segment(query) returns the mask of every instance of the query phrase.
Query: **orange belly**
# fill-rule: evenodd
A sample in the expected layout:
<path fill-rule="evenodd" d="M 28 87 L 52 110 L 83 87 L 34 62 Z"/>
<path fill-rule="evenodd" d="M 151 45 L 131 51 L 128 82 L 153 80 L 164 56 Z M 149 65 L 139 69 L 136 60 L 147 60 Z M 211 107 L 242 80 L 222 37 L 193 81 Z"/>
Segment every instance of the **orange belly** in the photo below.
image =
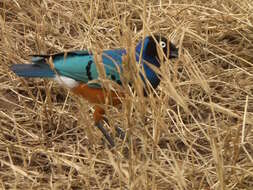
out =
<path fill-rule="evenodd" d="M 123 92 L 116 92 L 111 90 L 109 91 L 105 89 L 99 88 L 92 88 L 90 87 L 86 84 L 80 84 L 80 85 L 72 89 L 72 91 L 76 94 L 81 96 L 85 99 L 94 104 L 107 104 L 115 106 L 121 103 L 120 99 L 125 96 Z"/>
<path fill-rule="evenodd" d="M 124 96 L 124 94 L 121 90 L 121 92 L 116 92 L 111 90 L 109 91 L 105 89 L 99 88 L 92 88 L 90 87 L 86 84 L 80 84 L 80 85 L 72 89 L 73 92 L 78 95 L 89 101 L 90 103 L 95 104 L 96 104 L 95 109 L 95 111 L 93 115 L 95 122 L 95 124 L 98 124 L 101 120 L 102 122 L 105 112 L 103 108 L 104 107 L 97 105 L 99 104 L 104 105 L 102 104 L 107 104 L 115 106 L 121 103 L 121 98 L 125 97 Z"/>

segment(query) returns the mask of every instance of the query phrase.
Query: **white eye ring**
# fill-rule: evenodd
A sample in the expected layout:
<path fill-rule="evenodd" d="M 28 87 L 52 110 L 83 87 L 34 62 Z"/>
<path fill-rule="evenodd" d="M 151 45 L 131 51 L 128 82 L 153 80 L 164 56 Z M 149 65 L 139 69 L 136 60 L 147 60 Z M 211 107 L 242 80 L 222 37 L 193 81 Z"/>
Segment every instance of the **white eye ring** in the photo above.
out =
<path fill-rule="evenodd" d="M 166 47 L 166 43 L 164 41 L 160 41 L 160 45 L 163 49 L 164 48 Z"/>

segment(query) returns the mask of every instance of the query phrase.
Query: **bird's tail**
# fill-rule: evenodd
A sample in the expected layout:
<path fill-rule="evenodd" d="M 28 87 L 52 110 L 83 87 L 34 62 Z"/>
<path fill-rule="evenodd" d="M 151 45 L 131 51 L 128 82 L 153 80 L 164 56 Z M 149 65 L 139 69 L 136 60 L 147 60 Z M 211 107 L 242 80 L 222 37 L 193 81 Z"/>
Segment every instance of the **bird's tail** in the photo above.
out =
<path fill-rule="evenodd" d="M 17 75 L 22 77 L 31 78 L 39 77 L 46 78 L 51 78 L 55 77 L 55 72 L 51 69 L 49 65 L 45 63 L 34 63 L 32 64 L 15 64 L 10 67 L 11 70 Z"/>

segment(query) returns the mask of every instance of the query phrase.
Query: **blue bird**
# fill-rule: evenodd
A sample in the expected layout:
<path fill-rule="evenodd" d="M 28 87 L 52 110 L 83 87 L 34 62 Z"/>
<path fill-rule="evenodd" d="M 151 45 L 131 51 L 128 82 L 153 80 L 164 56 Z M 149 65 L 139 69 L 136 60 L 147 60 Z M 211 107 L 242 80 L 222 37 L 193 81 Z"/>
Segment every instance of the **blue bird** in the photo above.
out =
<path fill-rule="evenodd" d="M 32 64 L 13 64 L 10 68 L 17 76 L 28 78 L 49 78 L 53 79 L 62 85 L 66 86 L 71 89 L 72 92 L 83 97 L 91 103 L 95 104 L 95 111 L 93 115 L 94 116 L 95 124 L 103 134 L 112 147 L 115 145 L 113 140 L 103 127 L 103 120 L 105 120 L 104 116 L 105 112 L 101 105 L 105 104 L 107 99 L 111 105 L 115 106 L 121 103 L 120 99 L 124 96 L 124 91 L 117 92 L 103 88 L 101 84 L 98 82 L 99 76 L 99 69 L 95 63 L 95 59 L 93 54 L 85 49 L 80 51 L 65 52 L 51 55 L 33 55 L 31 59 Z M 145 77 L 141 74 L 140 75 L 144 82 L 144 89 L 146 84 L 144 78 L 146 78 L 155 90 L 160 82 L 160 77 L 152 68 L 152 66 L 159 68 L 161 63 L 159 53 L 159 45 L 165 56 L 166 56 L 170 59 L 178 57 L 178 48 L 173 44 L 167 41 L 165 37 L 154 35 L 154 39 L 152 36 L 148 36 L 138 43 L 135 49 L 136 53 L 136 62 L 141 63 L 143 67 Z M 104 50 L 102 53 L 102 61 L 104 68 L 106 79 L 113 81 L 119 85 L 122 85 L 121 75 L 123 70 L 123 65 L 124 57 L 127 53 L 125 49 L 116 49 L 114 50 Z"/>

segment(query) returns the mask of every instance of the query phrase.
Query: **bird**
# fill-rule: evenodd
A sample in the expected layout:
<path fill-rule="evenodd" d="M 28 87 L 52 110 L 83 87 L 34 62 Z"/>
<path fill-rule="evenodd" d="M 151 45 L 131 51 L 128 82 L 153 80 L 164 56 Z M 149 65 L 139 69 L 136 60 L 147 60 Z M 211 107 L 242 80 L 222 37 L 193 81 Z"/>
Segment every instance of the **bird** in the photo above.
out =
<path fill-rule="evenodd" d="M 91 51 L 85 50 L 79 50 L 75 51 L 71 51 L 47 55 L 31 55 L 31 64 L 13 64 L 9 67 L 17 76 L 27 78 L 49 78 L 70 89 L 73 93 L 86 99 L 89 103 L 94 104 L 94 111 L 93 116 L 95 125 L 102 133 L 112 148 L 115 146 L 114 140 L 103 127 L 104 121 L 106 121 L 105 112 L 103 105 L 110 100 L 109 104 L 116 106 L 121 104 L 121 97 L 124 97 L 124 90 L 116 92 L 113 90 L 109 90 L 103 87 L 99 82 L 99 69 L 96 63 L 95 56 Z M 141 64 L 145 73 L 140 73 L 141 78 L 144 82 L 144 87 L 146 86 L 145 77 L 151 85 L 153 89 L 156 89 L 160 82 L 160 76 L 152 69 L 152 65 L 159 69 L 161 65 L 161 57 L 159 53 L 159 48 L 168 59 L 178 58 L 178 48 L 170 41 L 163 36 L 156 34 L 147 36 L 138 42 L 135 48 L 135 52 L 136 64 Z M 128 54 L 127 49 L 119 48 L 117 49 L 102 50 L 101 62 L 104 67 L 105 78 L 122 87 L 122 78 L 121 76 L 123 71 L 124 57 Z M 144 93 L 146 96 L 146 92 L 144 88 Z M 115 131 L 122 132 L 119 129 Z"/>

